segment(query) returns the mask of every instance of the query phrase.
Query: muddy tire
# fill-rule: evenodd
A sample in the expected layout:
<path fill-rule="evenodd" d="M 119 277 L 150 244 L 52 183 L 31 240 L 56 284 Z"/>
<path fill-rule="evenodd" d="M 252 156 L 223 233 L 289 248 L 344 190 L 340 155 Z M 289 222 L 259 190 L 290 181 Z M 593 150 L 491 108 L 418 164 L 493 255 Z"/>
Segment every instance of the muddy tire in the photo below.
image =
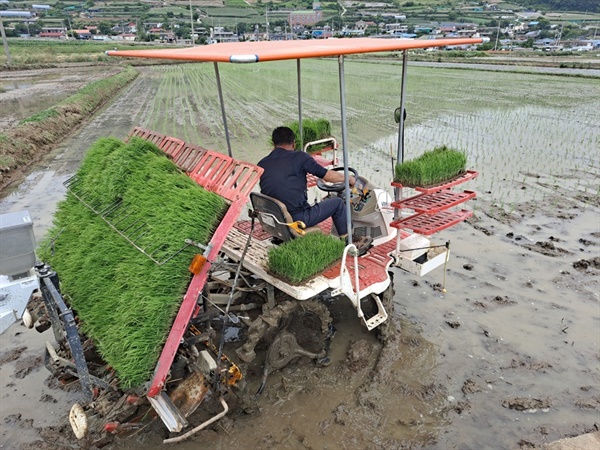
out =
<path fill-rule="evenodd" d="M 330 313 L 326 306 L 321 302 L 314 300 L 301 301 L 289 300 L 280 303 L 274 308 L 259 316 L 250 326 L 248 330 L 246 343 L 236 351 L 239 357 L 246 362 L 252 361 L 256 355 L 254 350 L 258 343 L 262 341 L 269 346 L 282 330 L 286 330 L 294 335 L 299 346 L 311 352 L 317 353 L 322 350 L 326 337 L 330 330 L 330 325 L 332 321 Z"/>

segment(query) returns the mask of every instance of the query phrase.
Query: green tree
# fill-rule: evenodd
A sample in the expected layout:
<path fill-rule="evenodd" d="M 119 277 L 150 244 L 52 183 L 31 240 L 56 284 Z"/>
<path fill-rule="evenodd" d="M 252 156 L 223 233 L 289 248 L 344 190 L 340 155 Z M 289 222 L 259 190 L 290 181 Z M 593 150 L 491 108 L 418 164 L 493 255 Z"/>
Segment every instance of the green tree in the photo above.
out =
<path fill-rule="evenodd" d="M 112 27 L 110 23 L 106 21 L 101 21 L 98 25 L 98 31 L 101 33 L 99 34 L 108 35 L 111 33 L 112 29 Z"/>
<path fill-rule="evenodd" d="M 191 27 L 186 24 L 181 24 L 175 31 L 175 35 L 179 38 L 190 37 L 191 35 Z"/>

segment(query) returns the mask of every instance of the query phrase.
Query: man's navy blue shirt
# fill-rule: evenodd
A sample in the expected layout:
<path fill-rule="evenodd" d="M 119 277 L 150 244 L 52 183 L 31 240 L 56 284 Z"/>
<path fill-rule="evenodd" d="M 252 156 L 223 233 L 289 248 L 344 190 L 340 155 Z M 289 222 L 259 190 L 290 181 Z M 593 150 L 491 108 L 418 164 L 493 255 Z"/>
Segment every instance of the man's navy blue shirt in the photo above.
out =
<path fill-rule="evenodd" d="M 291 151 L 280 148 L 276 148 L 257 164 L 264 169 L 260 182 L 260 187 L 263 194 L 273 197 L 283 202 L 292 216 L 310 207 L 307 201 L 307 183 L 306 174 L 309 173 L 323 179 L 328 170 L 319 165 L 308 153 L 301 151 Z"/>

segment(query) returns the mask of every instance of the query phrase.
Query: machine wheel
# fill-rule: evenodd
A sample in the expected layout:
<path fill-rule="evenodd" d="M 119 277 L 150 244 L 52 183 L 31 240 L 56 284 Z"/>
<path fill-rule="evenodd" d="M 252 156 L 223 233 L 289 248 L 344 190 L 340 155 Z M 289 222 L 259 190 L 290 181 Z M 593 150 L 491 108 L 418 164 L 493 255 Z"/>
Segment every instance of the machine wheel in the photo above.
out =
<path fill-rule="evenodd" d="M 330 363 L 328 355 L 331 340 L 334 334 L 330 312 L 323 303 L 314 300 L 304 301 L 291 300 L 281 303 L 254 321 L 250 327 L 247 342 L 237 350 L 238 356 L 249 363 L 255 356 L 254 348 L 261 340 L 269 345 L 265 360 L 261 384 L 253 399 L 255 400 L 264 390 L 268 376 L 271 372 L 283 368 L 298 356 L 305 356 L 316 360 L 319 365 L 325 366 Z"/>
<path fill-rule="evenodd" d="M 274 369 L 283 367 L 296 356 L 304 354 L 313 357 L 324 353 L 325 341 L 331 333 L 331 318 L 328 308 L 322 303 L 315 300 L 302 301 L 290 300 L 279 303 L 276 307 L 261 315 L 249 325 L 246 343 L 237 350 L 237 354 L 244 362 L 251 362 L 256 356 L 254 349 L 260 340 L 273 347 L 271 357 Z M 282 360 L 287 362 L 281 366 Z M 290 352 L 294 355 L 290 357 Z"/>
<path fill-rule="evenodd" d="M 69 417 L 69 421 L 73 431 L 77 439 L 82 439 L 86 437 L 88 433 L 88 419 L 86 414 L 83 408 L 79 403 L 75 403 L 72 407 L 70 411 Z"/>

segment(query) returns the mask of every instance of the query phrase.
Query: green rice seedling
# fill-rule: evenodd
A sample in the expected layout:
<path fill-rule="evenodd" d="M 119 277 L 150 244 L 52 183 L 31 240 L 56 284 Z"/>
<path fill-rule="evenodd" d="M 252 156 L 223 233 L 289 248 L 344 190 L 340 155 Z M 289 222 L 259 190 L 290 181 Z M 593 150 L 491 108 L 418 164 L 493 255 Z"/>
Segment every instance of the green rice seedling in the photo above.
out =
<path fill-rule="evenodd" d="M 284 124 L 293 130 L 296 136 L 296 143 L 298 147 L 303 147 L 307 143 L 319 140 L 331 136 L 331 123 L 326 119 L 303 119 L 302 123 L 303 133 L 303 139 L 301 143 L 300 139 L 299 126 L 298 121 Z M 309 148 L 309 152 L 315 152 L 321 150 L 324 146 L 314 146 Z"/>
<path fill-rule="evenodd" d="M 466 167 L 466 155 L 459 151 L 442 146 L 430 151 L 426 152 L 418 158 L 396 165 L 394 181 L 408 187 L 425 186 L 431 186 L 451 179 L 464 172 Z"/>
<path fill-rule="evenodd" d="M 125 229 L 127 223 L 144 224 L 142 236 L 135 236 L 135 242 L 142 248 L 159 247 L 163 255 L 175 255 L 161 265 L 157 264 L 117 233 L 97 214 L 78 200 L 72 192 L 59 204 L 49 236 L 37 253 L 56 270 L 60 277 L 62 291 L 79 318 L 82 332 L 93 339 L 100 354 L 106 362 L 115 369 L 123 387 L 136 387 L 149 380 L 191 277 L 187 268 L 197 248 L 188 246 L 180 252 L 187 238 L 206 245 L 226 208 L 225 200 L 213 193 L 204 190 L 184 174 L 153 145 L 140 139 L 133 139 L 127 144 L 112 138 L 98 140 L 89 151 L 78 173 L 77 193 L 81 198 L 94 199 L 94 210 L 119 204 L 126 218 L 121 225 L 116 219 L 113 224 L 125 234 L 134 232 Z"/>
<path fill-rule="evenodd" d="M 268 257 L 268 267 L 270 271 L 293 283 L 299 283 L 322 271 L 334 262 L 341 258 L 345 246 L 344 242 L 336 237 L 319 233 L 310 233 L 302 237 L 288 242 L 269 250 Z"/>

